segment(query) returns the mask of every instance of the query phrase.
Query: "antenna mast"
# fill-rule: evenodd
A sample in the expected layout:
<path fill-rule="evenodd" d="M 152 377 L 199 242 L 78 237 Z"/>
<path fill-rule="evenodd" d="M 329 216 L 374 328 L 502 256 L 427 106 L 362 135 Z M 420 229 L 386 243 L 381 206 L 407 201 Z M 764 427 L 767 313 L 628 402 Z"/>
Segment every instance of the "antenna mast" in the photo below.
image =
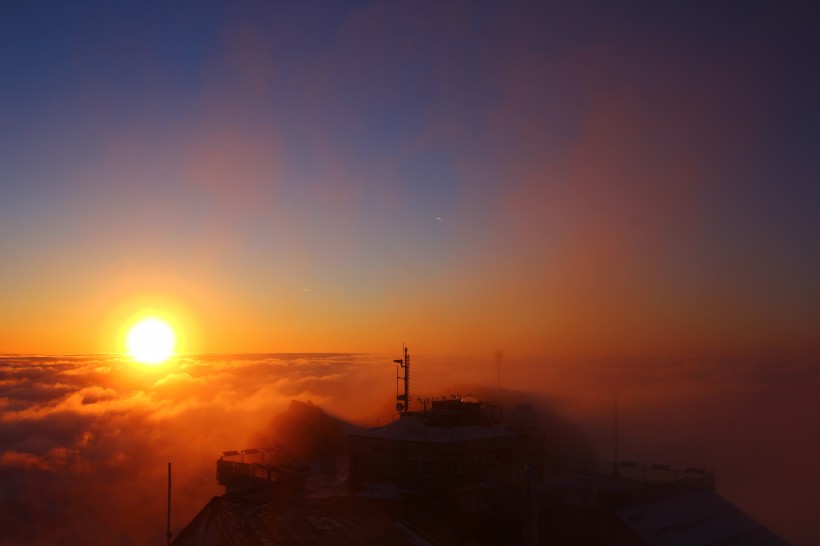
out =
<path fill-rule="evenodd" d="M 410 359 L 408 349 L 406 345 L 403 345 L 403 359 L 395 359 L 394 363 L 399 364 L 404 370 L 404 375 L 400 377 L 398 369 L 397 367 L 397 399 L 396 410 L 401 413 L 408 414 L 410 398 L 409 394 L 410 376 Z M 398 380 L 402 379 L 404 383 L 404 394 L 398 394 Z"/>
<path fill-rule="evenodd" d="M 618 403 L 618 396 L 617 391 L 615 395 L 614 406 L 614 457 L 615 461 L 614 470 L 614 474 L 615 478 L 619 478 L 619 443 L 618 428 L 619 424 Z"/>
<path fill-rule="evenodd" d="M 500 389 L 501 385 L 501 372 L 503 360 L 503 353 L 500 349 L 497 350 L 495 355 L 496 359 L 497 375 L 497 388 Z"/>
<path fill-rule="evenodd" d="M 167 511 L 167 532 L 166 536 L 167 540 L 167 544 L 170 545 L 172 536 L 171 527 L 171 461 L 168 464 L 168 489 L 167 494 L 168 498 Z"/>

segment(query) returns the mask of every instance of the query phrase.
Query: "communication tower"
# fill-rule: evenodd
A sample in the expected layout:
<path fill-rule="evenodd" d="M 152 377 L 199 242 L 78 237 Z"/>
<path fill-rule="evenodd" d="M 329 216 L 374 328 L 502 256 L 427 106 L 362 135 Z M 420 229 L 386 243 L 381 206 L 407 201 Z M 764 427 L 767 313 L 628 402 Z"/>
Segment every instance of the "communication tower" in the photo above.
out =
<path fill-rule="evenodd" d="M 396 410 L 397 412 L 407 414 L 409 410 L 410 400 L 409 390 L 410 382 L 410 359 L 408 349 L 406 345 L 403 345 L 403 359 L 396 359 L 392 361 L 400 366 L 396 368 L 397 374 L 397 382 L 396 386 L 397 390 L 397 397 Z M 404 384 L 403 394 L 400 394 L 399 387 L 399 380 L 402 380 Z M 400 368 L 404 370 L 404 375 L 402 376 L 399 371 Z"/>

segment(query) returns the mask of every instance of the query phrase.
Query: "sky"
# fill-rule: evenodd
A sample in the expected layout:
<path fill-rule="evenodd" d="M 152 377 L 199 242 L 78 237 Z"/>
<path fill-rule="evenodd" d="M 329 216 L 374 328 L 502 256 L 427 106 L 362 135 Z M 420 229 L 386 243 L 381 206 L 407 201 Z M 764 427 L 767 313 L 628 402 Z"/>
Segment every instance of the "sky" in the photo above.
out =
<path fill-rule="evenodd" d="M 0 358 L 0 541 L 1 545 L 102 544 L 124 546 L 162 543 L 166 528 L 166 462 L 172 462 L 172 531 L 175 536 L 212 497 L 225 491 L 215 483 L 214 464 L 222 451 L 268 447 L 260 439 L 288 446 L 288 438 L 275 435 L 277 420 L 293 400 L 313 403 L 328 413 L 360 427 L 387 423 L 394 415 L 396 350 L 391 354 L 330 354 L 204 355 L 180 357 L 158 367 L 138 366 L 118 355 L 60 357 L 22 356 Z M 622 460 L 710 469 L 716 473 L 719 494 L 796 546 L 818 544 L 820 536 L 815 510 L 820 502 L 820 476 L 816 471 L 820 442 L 816 433 L 820 424 L 820 372 L 815 361 L 779 358 L 547 359 L 536 357 L 503 357 L 500 378 L 494 357 L 440 357 L 419 355 L 410 348 L 413 371 L 412 398 L 470 393 L 495 403 L 507 403 L 505 415 L 516 402 L 532 402 L 545 424 L 547 450 L 576 453 L 589 448 L 603 461 L 613 460 L 614 394 L 618 394 L 619 454 Z"/>
<path fill-rule="evenodd" d="M 176 322 L 180 352 L 387 352 L 405 340 L 427 354 L 509 354 L 584 357 L 816 354 L 820 304 L 820 153 L 818 7 L 798 2 L 663 3 L 552 2 L 49 2 L 12 0 L 0 6 L 0 354 L 88 354 L 123 352 L 123 327 L 136 315 L 154 311 Z"/>

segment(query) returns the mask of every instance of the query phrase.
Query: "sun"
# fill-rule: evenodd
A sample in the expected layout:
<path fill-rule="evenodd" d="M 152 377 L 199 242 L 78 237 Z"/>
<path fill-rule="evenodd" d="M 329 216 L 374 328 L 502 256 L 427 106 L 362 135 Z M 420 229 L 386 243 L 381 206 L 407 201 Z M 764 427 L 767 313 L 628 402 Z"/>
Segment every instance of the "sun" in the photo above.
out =
<path fill-rule="evenodd" d="M 128 353 L 133 359 L 141 363 L 154 365 L 162 363 L 173 355 L 176 339 L 174 329 L 165 321 L 155 317 L 149 317 L 141 320 L 131 327 L 126 338 L 126 345 Z"/>

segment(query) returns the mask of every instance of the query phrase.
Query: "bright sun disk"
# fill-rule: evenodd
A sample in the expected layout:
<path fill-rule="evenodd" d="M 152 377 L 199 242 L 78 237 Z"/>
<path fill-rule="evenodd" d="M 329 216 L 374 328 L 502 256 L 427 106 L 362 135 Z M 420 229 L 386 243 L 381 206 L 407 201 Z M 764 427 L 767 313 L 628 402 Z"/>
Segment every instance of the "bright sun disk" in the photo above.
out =
<path fill-rule="evenodd" d="M 140 320 L 127 333 L 126 344 L 128 353 L 136 361 L 147 364 L 158 364 L 164 362 L 173 354 L 175 343 L 175 333 L 171 326 L 162 319 L 151 317 Z"/>

